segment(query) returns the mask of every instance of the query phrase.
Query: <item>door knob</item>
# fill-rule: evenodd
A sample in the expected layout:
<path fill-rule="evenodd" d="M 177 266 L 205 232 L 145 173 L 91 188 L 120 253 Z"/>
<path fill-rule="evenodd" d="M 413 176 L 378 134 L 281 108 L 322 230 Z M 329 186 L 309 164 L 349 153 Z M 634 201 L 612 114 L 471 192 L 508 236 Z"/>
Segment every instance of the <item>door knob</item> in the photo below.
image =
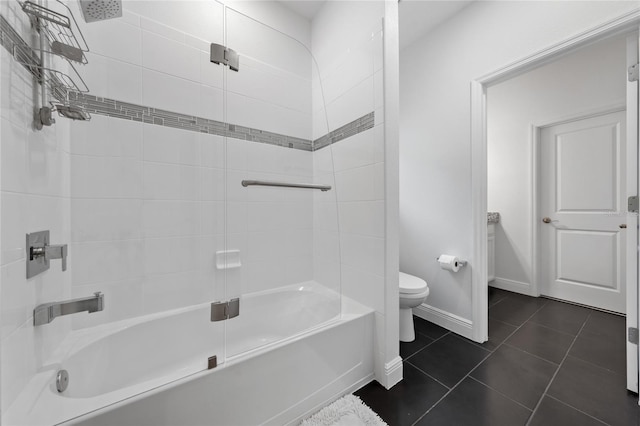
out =
<path fill-rule="evenodd" d="M 541 220 L 545 223 L 547 223 L 547 224 L 552 222 L 552 219 L 548 217 L 545 217 Z"/>
<path fill-rule="evenodd" d="M 627 227 L 627 225 L 625 224 L 621 224 L 620 223 L 619 228 L 624 229 L 628 228 Z"/>

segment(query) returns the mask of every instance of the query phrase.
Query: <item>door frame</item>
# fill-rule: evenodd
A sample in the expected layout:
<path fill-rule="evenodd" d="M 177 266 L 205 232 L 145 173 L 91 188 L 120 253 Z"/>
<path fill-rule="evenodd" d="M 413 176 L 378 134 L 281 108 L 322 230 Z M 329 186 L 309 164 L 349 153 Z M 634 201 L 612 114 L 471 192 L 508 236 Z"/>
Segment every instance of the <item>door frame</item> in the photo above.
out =
<path fill-rule="evenodd" d="M 564 124 L 583 119 L 587 119 L 612 113 L 621 112 L 627 109 L 626 101 L 611 105 L 585 110 L 578 113 L 539 122 L 531 125 L 530 139 L 531 143 L 530 150 L 532 161 L 531 197 L 532 239 L 532 280 L 530 288 L 530 295 L 536 297 L 541 296 L 541 287 L 539 281 L 541 275 L 541 236 L 542 226 L 539 218 L 543 215 L 539 209 L 541 201 L 542 189 L 540 184 L 542 161 L 540 157 L 541 151 L 541 132 L 543 128 Z M 627 164 L 626 170 L 627 186 L 629 186 L 629 175 L 637 176 L 638 171 L 637 150 L 629 150 L 626 154 Z M 634 265 L 627 262 L 625 274 L 629 278 L 633 280 L 638 278 L 629 275 L 629 267 Z M 629 243 L 633 239 L 628 239 L 625 249 L 625 254 L 629 249 Z M 637 160 L 630 166 L 629 159 L 634 158 Z M 629 134 L 624 142 L 628 148 Z M 638 266 L 636 259 L 635 270 Z M 638 185 L 633 185 L 634 190 Z M 629 300 L 629 295 L 624 296 Z M 628 194 L 630 189 L 626 188 Z"/>
<path fill-rule="evenodd" d="M 640 11 L 635 10 L 576 35 L 531 55 L 470 81 L 471 113 L 471 178 L 472 200 L 471 212 L 472 218 L 472 273 L 472 339 L 477 342 L 488 341 L 488 313 L 487 228 L 487 118 L 486 91 L 488 87 L 522 74 L 546 63 L 551 62 L 582 47 L 613 36 L 640 30 Z M 636 302 L 634 309 L 636 319 L 638 306 Z"/>

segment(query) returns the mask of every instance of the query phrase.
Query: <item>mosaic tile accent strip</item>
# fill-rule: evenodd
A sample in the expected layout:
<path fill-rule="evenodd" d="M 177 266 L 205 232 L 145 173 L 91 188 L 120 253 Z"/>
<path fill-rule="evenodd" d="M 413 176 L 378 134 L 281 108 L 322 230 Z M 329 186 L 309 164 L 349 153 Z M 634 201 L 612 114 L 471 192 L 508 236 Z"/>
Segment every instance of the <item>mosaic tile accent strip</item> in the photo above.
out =
<path fill-rule="evenodd" d="M 314 141 L 242 126 L 218 121 L 195 116 L 191 116 L 155 108 L 138 105 L 76 92 L 69 92 L 69 103 L 82 108 L 91 114 L 99 114 L 112 117 L 177 128 L 185 130 L 216 135 L 308 151 L 314 151 L 374 127 L 374 111 L 347 124 Z"/>
<path fill-rule="evenodd" d="M 69 92 L 69 104 L 80 107 L 91 114 L 97 114 L 163 126 L 239 139 L 308 151 L 312 151 L 313 146 L 311 140 L 304 139 L 218 121 L 195 116 L 187 115 L 156 108 L 127 103 L 112 99 L 76 92 Z"/>
<path fill-rule="evenodd" d="M 242 126 L 174 112 L 156 108 L 134 104 L 74 91 L 69 91 L 64 94 L 54 93 L 55 97 L 62 102 L 73 106 L 80 107 L 90 114 L 96 114 L 157 125 L 178 128 L 184 130 L 217 135 L 236 139 L 245 140 L 307 151 L 315 151 L 342 140 L 373 127 L 375 123 L 375 115 L 373 111 L 315 140 L 309 140 Z M 13 56 L 15 44 L 20 47 L 20 52 L 26 52 L 27 60 L 20 61 L 35 77 L 39 78 L 39 59 L 37 55 L 0 14 L 0 42 Z"/>
<path fill-rule="evenodd" d="M 317 150 L 364 131 L 373 128 L 375 123 L 375 115 L 373 111 L 327 134 L 313 141 L 313 150 Z"/>

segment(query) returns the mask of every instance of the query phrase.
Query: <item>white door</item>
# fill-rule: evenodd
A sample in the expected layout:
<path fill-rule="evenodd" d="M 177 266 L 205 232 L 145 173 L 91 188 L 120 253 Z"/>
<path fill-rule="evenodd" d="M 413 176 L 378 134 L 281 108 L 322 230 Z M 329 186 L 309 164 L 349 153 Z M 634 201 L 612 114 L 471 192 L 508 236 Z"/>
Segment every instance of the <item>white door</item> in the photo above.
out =
<path fill-rule="evenodd" d="M 626 126 L 625 111 L 576 120 L 542 129 L 540 137 L 540 213 L 541 275 L 540 288 L 541 294 L 586 305 L 621 313 L 625 313 L 627 208 L 626 191 Z"/>

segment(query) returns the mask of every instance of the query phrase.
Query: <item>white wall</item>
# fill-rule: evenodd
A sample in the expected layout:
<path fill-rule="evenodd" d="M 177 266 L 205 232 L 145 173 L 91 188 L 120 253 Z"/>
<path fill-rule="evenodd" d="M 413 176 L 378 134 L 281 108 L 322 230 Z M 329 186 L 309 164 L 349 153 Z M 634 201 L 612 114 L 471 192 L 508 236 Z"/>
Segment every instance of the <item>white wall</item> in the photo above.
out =
<path fill-rule="evenodd" d="M 63 244 L 69 242 L 69 122 L 61 118 L 55 125 L 39 131 L 33 129 L 33 110 L 41 105 L 38 96 L 39 87 L 29 72 L 2 47 L 0 51 L 1 88 L 0 111 L 0 168 L 1 172 L 0 197 L 1 212 L 0 235 L 0 348 L 0 368 L 2 381 L 0 388 L 0 412 L 4 413 L 17 398 L 27 382 L 70 330 L 70 321 L 64 318 L 46 326 L 46 330 L 33 327 L 33 310 L 38 304 L 68 298 L 70 291 L 70 272 L 62 272 L 60 260 L 51 261 L 51 269 L 31 279 L 26 280 L 26 261 L 25 234 L 50 229 L 51 244 Z M 0 12 L 25 40 L 32 40 L 29 21 L 17 2 L 4 2 L 0 3 Z"/>
<path fill-rule="evenodd" d="M 470 110 L 470 81 L 603 22 L 610 20 L 638 7 L 636 2 L 526 2 L 474 2 L 453 18 L 401 52 L 400 65 L 401 124 L 400 135 L 400 269 L 426 279 L 431 291 L 427 303 L 443 312 L 446 318 L 470 321 L 472 308 L 471 291 L 471 264 L 456 275 L 439 269 L 435 260 L 442 252 L 469 259 L 472 253 Z"/>
<path fill-rule="evenodd" d="M 488 88 L 487 93 L 488 171 L 488 210 L 501 212 L 501 221 L 496 227 L 496 286 L 530 294 L 533 268 L 531 247 L 532 241 L 532 169 L 531 125 L 549 124 L 572 116 L 576 116 L 612 106 L 624 106 L 626 91 L 626 38 L 618 37 L 588 47 L 535 70 Z"/>

